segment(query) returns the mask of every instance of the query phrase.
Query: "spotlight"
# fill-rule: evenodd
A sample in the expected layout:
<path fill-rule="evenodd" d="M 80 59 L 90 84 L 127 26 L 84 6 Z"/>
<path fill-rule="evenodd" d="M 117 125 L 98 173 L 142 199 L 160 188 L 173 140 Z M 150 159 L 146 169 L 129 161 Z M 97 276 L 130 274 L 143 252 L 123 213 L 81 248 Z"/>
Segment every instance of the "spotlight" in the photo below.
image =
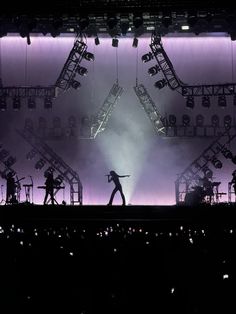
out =
<path fill-rule="evenodd" d="M 171 126 L 175 126 L 176 124 L 176 122 L 177 120 L 175 115 L 169 115 L 169 125 Z"/>
<path fill-rule="evenodd" d="M 186 102 L 186 107 L 189 108 L 194 108 L 194 104 L 195 106 L 194 101 L 194 97 L 192 96 L 188 96 Z"/>
<path fill-rule="evenodd" d="M 150 52 L 148 53 L 144 55 L 143 55 L 141 59 L 143 63 L 149 62 L 152 58 L 153 60 L 153 54 Z"/>
<path fill-rule="evenodd" d="M 202 106 L 208 108 L 210 107 L 210 100 L 209 96 L 203 96 L 202 101 Z"/>
<path fill-rule="evenodd" d="M 98 36 L 96 36 L 94 40 L 95 41 L 95 45 L 99 45 L 100 43 Z"/>
<path fill-rule="evenodd" d="M 5 111 L 7 108 L 7 106 L 6 97 L 0 97 L 0 109 L 1 111 Z"/>
<path fill-rule="evenodd" d="M 213 127 L 219 127 L 219 116 L 217 115 L 213 115 L 211 118 L 211 123 Z"/>
<path fill-rule="evenodd" d="M 203 126 L 204 124 L 204 116 L 200 114 L 199 113 L 196 117 L 196 126 Z"/>
<path fill-rule="evenodd" d="M 163 80 L 160 80 L 156 82 L 155 82 L 154 86 L 159 89 L 162 89 L 165 85 L 166 87 L 167 83 L 165 79 L 161 79 Z"/>
<path fill-rule="evenodd" d="M 190 116 L 185 114 L 182 116 L 182 122 L 183 126 L 189 126 L 190 122 Z"/>
<path fill-rule="evenodd" d="M 211 161 L 215 168 L 219 169 L 222 168 L 223 165 L 222 162 L 215 157 L 213 157 Z"/>
<path fill-rule="evenodd" d="M 31 109 L 31 110 L 36 108 L 36 103 L 34 98 L 30 97 L 28 100 L 28 108 Z"/>
<path fill-rule="evenodd" d="M 19 96 L 15 96 L 13 100 L 13 109 L 17 111 L 18 110 L 20 109 L 21 105 L 21 101 Z"/>
<path fill-rule="evenodd" d="M 221 151 L 221 152 L 226 159 L 232 159 L 233 158 L 233 154 L 232 153 L 229 149 L 225 148 Z"/>
<path fill-rule="evenodd" d="M 143 25 L 143 19 L 142 14 L 136 15 L 138 14 L 134 15 L 133 20 L 133 24 L 135 28 L 138 28 Z"/>
<path fill-rule="evenodd" d="M 232 117 L 230 115 L 226 115 L 224 118 L 224 125 L 225 129 L 229 129 L 228 130 L 231 128 L 232 122 Z"/>
<path fill-rule="evenodd" d="M 86 51 L 86 52 L 83 53 L 83 58 L 87 60 L 88 61 L 94 61 L 94 54 L 91 53 Z"/>
<path fill-rule="evenodd" d="M 222 108 L 226 107 L 226 99 L 225 95 L 221 95 L 220 97 L 219 95 L 218 102 L 219 107 L 223 107 Z"/>
<path fill-rule="evenodd" d="M 120 41 L 116 38 L 113 38 L 112 41 L 112 46 L 114 47 L 118 47 L 118 42 Z"/>
<path fill-rule="evenodd" d="M 117 19 L 115 15 L 110 15 L 112 16 L 109 16 L 107 20 L 107 24 L 109 28 L 109 29 L 113 29 L 117 24 L 118 23 Z"/>
<path fill-rule="evenodd" d="M 37 161 L 35 165 L 35 169 L 40 170 L 43 168 L 46 163 L 46 161 L 45 160 L 41 158 L 41 159 Z"/>
<path fill-rule="evenodd" d="M 76 70 L 78 74 L 82 76 L 86 76 L 88 72 L 88 70 L 84 67 L 78 66 L 77 70 Z"/>
<path fill-rule="evenodd" d="M 79 89 L 77 88 L 81 87 L 81 83 L 75 80 L 72 80 L 70 84 L 72 88 L 73 87 L 75 89 Z"/>
<path fill-rule="evenodd" d="M 138 39 L 135 37 L 134 36 L 132 47 L 137 48 L 138 44 Z"/>
<path fill-rule="evenodd" d="M 127 21 L 123 22 L 120 24 L 120 26 L 121 32 L 123 36 L 126 36 L 127 33 L 129 28 L 129 22 Z"/>
<path fill-rule="evenodd" d="M 154 67 L 149 68 L 148 73 L 150 76 L 154 76 L 155 75 L 160 71 L 160 67 L 157 65 L 156 66 L 152 66 Z"/>
<path fill-rule="evenodd" d="M 46 97 L 44 100 L 44 108 L 47 109 L 51 109 L 52 107 L 52 99 L 50 97 Z"/>
<path fill-rule="evenodd" d="M 205 176 L 210 179 L 211 177 L 212 179 L 213 174 L 212 170 L 207 167 L 205 167 L 201 170 L 203 171 Z"/>

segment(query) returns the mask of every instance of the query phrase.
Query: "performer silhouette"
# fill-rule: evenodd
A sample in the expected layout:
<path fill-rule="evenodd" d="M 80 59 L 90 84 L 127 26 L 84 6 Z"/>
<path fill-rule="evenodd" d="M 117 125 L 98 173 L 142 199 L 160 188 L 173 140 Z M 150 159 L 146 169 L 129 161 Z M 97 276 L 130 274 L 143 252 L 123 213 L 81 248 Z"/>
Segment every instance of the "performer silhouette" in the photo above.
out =
<path fill-rule="evenodd" d="M 235 195 L 236 197 L 236 170 L 234 170 L 232 174 L 233 177 L 231 181 L 231 184 L 233 184 L 233 187 Z"/>
<path fill-rule="evenodd" d="M 48 195 L 49 197 L 50 195 L 51 204 L 54 205 L 54 194 L 53 196 L 54 188 L 54 182 L 53 173 L 48 173 L 46 177 L 47 177 L 45 183 L 45 191 L 44 206 L 47 202 Z"/>
<path fill-rule="evenodd" d="M 14 176 L 12 172 L 9 172 L 6 177 L 7 182 L 6 185 L 7 185 L 6 192 L 6 203 L 14 203 L 16 200 L 15 194 L 16 190 L 16 186 Z"/>
<path fill-rule="evenodd" d="M 108 180 L 109 184 L 112 180 L 114 182 L 115 186 L 114 190 L 112 191 L 110 199 L 108 204 L 106 205 L 112 205 L 113 199 L 115 195 L 116 192 L 119 191 L 121 195 L 122 201 L 123 202 L 122 205 L 126 205 L 125 197 L 123 193 L 122 187 L 120 183 L 119 178 L 128 177 L 131 175 L 119 175 L 114 171 L 110 171 L 110 174 L 105 176 L 109 177 L 108 178 Z"/>

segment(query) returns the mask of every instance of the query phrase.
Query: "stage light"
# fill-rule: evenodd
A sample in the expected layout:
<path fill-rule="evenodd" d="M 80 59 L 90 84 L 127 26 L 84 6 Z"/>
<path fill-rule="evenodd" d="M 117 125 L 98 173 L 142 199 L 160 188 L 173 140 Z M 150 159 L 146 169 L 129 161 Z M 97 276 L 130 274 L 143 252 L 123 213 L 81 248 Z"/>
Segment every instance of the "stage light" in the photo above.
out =
<path fill-rule="evenodd" d="M 121 34 L 124 36 L 126 36 L 127 33 L 129 28 L 129 22 L 127 21 L 123 22 L 120 23 Z"/>
<path fill-rule="evenodd" d="M 196 126 L 203 126 L 204 124 L 204 116 L 200 114 L 199 113 L 196 117 Z"/>
<path fill-rule="evenodd" d="M 47 109 L 51 109 L 52 107 L 52 99 L 50 97 L 46 97 L 44 100 L 44 108 Z"/>
<path fill-rule="evenodd" d="M 186 107 L 188 108 L 192 108 L 190 109 L 194 108 L 194 104 L 195 106 L 194 101 L 194 97 L 192 96 L 188 96 L 186 102 Z"/>
<path fill-rule="evenodd" d="M 91 53 L 86 51 L 86 52 L 83 53 L 83 58 L 87 60 L 88 61 L 94 61 L 95 57 L 94 58 L 94 54 Z"/>
<path fill-rule="evenodd" d="M 203 96 L 202 101 L 202 106 L 208 108 L 210 107 L 210 97 L 208 96 Z"/>
<path fill-rule="evenodd" d="M 117 24 L 118 23 L 117 19 L 115 15 L 110 15 L 107 20 L 107 24 L 109 28 L 109 29 L 113 29 Z"/>
<path fill-rule="evenodd" d="M 222 162 L 215 157 L 213 157 L 211 161 L 211 162 L 214 166 L 214 167 L 218 169 L 222 168 L 223 165 Z"/>
<path fill-rule="evenodd" d="M 88 71 L 85 67 L 79 66 L 78 66 L 77 70 L 76 70 L 78 74 L 82 76 L 86 76 L 88 72 Z"/>
<path fill-rule="evenodd" d="M 225 117 L 224 115 L 224 125 L 225 129 L 230 129 L 232 124 L 232 117 L 230 115 L 226 115 Z"/>
<path fill-rule="evenodd" d="M 136 15 L 138 14 L 134 14 L 133 19 L 133 24 L 135 28 L 138 28 L 143 25 L 143 19 L 142 14 Z"/>
<path fill-rule="evenodd" d="M 222 108 L 226 107 L 226 99 L 225 95 L 220 95 L 218 99 L 218 103 L 219 107 L 223 107 Z"/>
<path fill-rule="evenodd" d="M 213 127 L 219 127 L 219 122 L 220 120 L 218 115 L 213 115 L 211 118 L 211 123 Z"/>
<path fill-rule="evenodd" d="M 137 48 L 138 46 L 138 39 L 135 37 L 134 36 L 132 47 Z"/>
<path fill-rule="evenodd" d="M 94 40 L 95 41 L 95 45 L 99 45 L 100 43 L 98 36 L 96 36 Z"/>
<path fill-rule="evenodd" d="M 35 156 L 37 153 L 38 152 L 34 149 L 33 149 L 29 152 L 28 152 L 26 156 L 27 160 L 32 160 Z"/>
<path fill-rule="evenodd" d="M 43 168 L 46 163 L 46 161 L 45 160 L 41 158 L 41 159 L 37 161 L 35 165 L 35 169 L 40 170 Z"/>
<path fill-rule="evenodd" d="M 183 126 L 189 126 L 190 122 L 190 116 L 185 114 L 182 116 L 182 122 Z"/>
<path fill-rule="evenodd" d="M 13 100 L 13 109 L 16 110 L 16 111 L 20 109 L 21 105 L 21 100 L 19 96 L 15 96 Z"/>
<path fill-rule="evenodd" d="M 212 170 L 206 166 L 202 169 L 202 170 L 205 176 L 210 179 L 212 178 L 213 174 Z"/>
<path fill-rule="evenodd" d="M 189 30 L 190 27 L 187 25 L 182 25 L 181 28 L 183 30 Z"/>
<path fill-rule="evenodd" d="M 172 19 L 170 15 L 165 15 L 167 16 L 163 16 L 162 20 L 162 24 L 167 28 L 172 24 Z"/>
<path fill-rule="evenodd" d="M 31 35 L 27 34 L 27 44 L 30 45 L 31 43 L 30 36 Z"/>
<path fill-rule="evenodd" d="M 28 100 L 28 108 L 31 110 L 36 108 L 36 103 L 34 98 L 30 97 Z"/>
<path fill-rule="evenodd" d="M 175 126 L 176 124 L 176 122 L 177 120 L 175 115 L 169 115 L 169 125 L 171 126 Z"/>
<path fill-rule="evenodd" d="M 52 167 L 50 167 L 46 169 L 44 173 L 44 176 L 47 177 L 49 173 L 50 174 L 51 174 L 56 170 Z"/>
<path fill-rule="evenodd" d="M 117 38 L 113 38 L 112 41 L 112 46 L 114 47 L 118 47 L 119 40 Z"/>
<path fill-rule="evenodd" d="M 155 75 L 160 71 L 160 67 L 157 65 L 154 66 L 150 68 L 149 67 L 148 73 L 150 76 L 154 76 Z"/>
<path fill-rule="evenodd" d="M 149 53 L 143 55 L 141 59 L 143 63 L 149 62 L 152 58 L 153 60 L 153 55 L 150 51 Z"/>
<path fill-rule="evenodd" d="M 163 80 L 160 80 L 156 82 L 155 82 L 154 86 L 159 89 L 161 89 L 167 85 L 167 83 L 165 79 L 161 79 Z"/>
<path fill-rule="evenodd" d="M 54 38 L 60 35 L 60 28 L 62 28 L 63 24 L 63 23 L 62 19 L 58 18 L 60 19 L 55 19 L 51 25 L 51 31 L 50 33 L 53 38 Z"/>
<path fill-rule="evenodd" d="M 75 89 L 79 89 L 77 88 L 81 87 L 81 83 L 75 80 L 72 80 L 70 84 L 72 88 L 73 87 Z"/>
<path fill-rule="evenodd" d="M 82 31 L 88 27 L 89 25 L 89 19 L 86 15 L 85 17 L 81 17 L 79 20 L 78 24 L 81 31 Z"/>
<path fill-rule="evenodd" d="M 221 152 L 226 159 L 232 159 L 233 158 L 233 154 L 232 153 L 229 149 L 225 148 L 221 151 Z"/>
<path fill-rule="evenodd" d="M 7 106 L 6 97 L 0 97 L 0 109 L 1 111 L 5 111 L 7 108 Z"/>

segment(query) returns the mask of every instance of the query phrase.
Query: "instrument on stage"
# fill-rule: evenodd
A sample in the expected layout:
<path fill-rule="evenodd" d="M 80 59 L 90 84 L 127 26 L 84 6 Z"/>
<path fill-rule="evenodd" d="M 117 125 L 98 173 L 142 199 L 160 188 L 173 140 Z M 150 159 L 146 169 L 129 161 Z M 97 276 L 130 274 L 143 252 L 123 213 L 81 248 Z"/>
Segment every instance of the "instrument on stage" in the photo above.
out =
<path fill-rule="evenodd" d="M 54 189 L 65 189 L 65 186 L 53 186 Z M 42 189 L 46 189 L 46 186 L 39 186 L 36 188 Z"/>
<path fill-rule="evenodd" d="M 219 186 L 221 183 L 222 182 L 212 182 L 212 186 Z"/>
<path fill-rule="evenodd" d="M 34 185 L 32 184 L 25 184 L 22 186 L 27 187 L 32 187 Z"/>

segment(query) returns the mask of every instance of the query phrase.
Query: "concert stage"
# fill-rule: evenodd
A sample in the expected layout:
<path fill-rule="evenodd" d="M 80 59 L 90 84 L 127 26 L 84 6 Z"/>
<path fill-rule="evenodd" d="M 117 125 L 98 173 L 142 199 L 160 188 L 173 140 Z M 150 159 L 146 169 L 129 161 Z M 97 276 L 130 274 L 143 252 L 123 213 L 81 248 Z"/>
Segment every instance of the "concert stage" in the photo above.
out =
<path fill-rule="evenodd" d="M 101 222 L 130 222 L 128 223 L 142 222 L 162 224 L 162 223 L 168 226 L 168 223 L 188 223 L 199 224 L 206 223 L 212 225 L 225 222 L 233 225 L 236 220 L 236 203 L 222 203 L 214 205 L 203 204 L 196 206 L 172 205 L 174 206 L 149 206 L 145 205 L 135 206 L 130 205 L 126 206 L 120 206 L 84 205 L 80 206 L 60 205 L 38 205 L 23 203 L 20 204 L 0 206 L 0 223 L 9 222 L 7 223 L 16 222 L 39 222 L 64 223 Z"/>

